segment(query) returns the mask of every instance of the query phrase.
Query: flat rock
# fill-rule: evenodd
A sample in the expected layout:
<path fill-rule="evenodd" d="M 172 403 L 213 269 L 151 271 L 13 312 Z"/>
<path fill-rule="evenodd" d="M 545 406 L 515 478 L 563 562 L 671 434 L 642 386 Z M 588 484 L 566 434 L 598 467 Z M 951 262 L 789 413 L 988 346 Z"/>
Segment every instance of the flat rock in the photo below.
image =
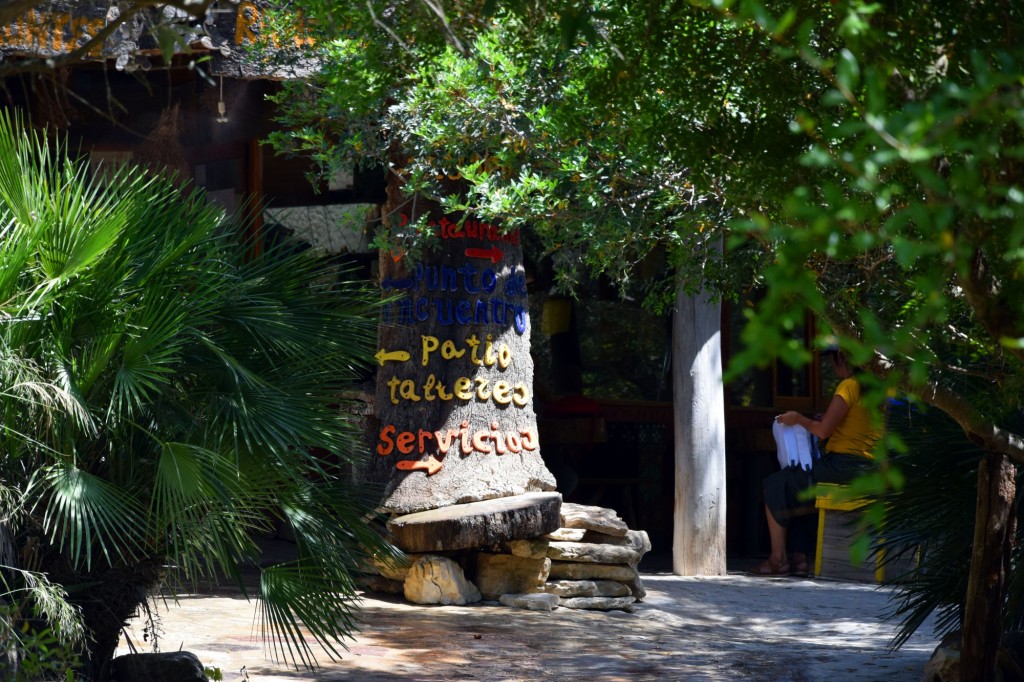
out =
<path fill-rule="evenodd" d="M 372 565 L 376 573 L 383 577 L 393 581 L 403 582 L 408 574 L 409 567 L 416 557 L 393 558 L 372 557 Z"/>
<path fill-rule="evenodd" d="M 642 601 L 646 596 L 648 594 L 638 573 L 634 579 L 622 581 L 630 590 L 632 594 L 637 601 Z"/>
<path fill-rule="evenodd" d="M 546 539 L 558 541 L 582 541 L 588 532 L 585 528 L 560 528 L 545 536 Z M 563 506 L 567 504 L 563 502 Z"/>
<path fill-rule="evenodd" d="M 574 540 L 570 538 L 564 538 L 564 540 L 599 544 L 610 544 L 614 545 L 627 546 L 631 548 L 642 555 L 650 551 L 652 547 L 649 537 L 646 531 L 640 530 L 630 530 L 623 536 L 610 535 L 596 531 L 586 530 L 582 537 Z"/>
<path fill-rule="evenodd" d="M 605 564 L 622 564 L 637 565 L 643 556 L 629 546 L 618 545 L 553 541 L 549 545 L 547 556 L 553 560 L 600 563 Z"/>
<path fill-rule="evenodd" d="M 544 593 L 533 593 L 529 594 L 504 594 L 499 597 L 499 602 L 503 605 L 514 608 L 543 611 L 551 611 L 559 606 L 561 600 L 557 595 Z"/>
<path fill-rule="evenodd" d="M 589 579 L 614 580 L 628 583 L 639 579 L 637 569 L 631 566 L 622 564 L 614 565 L 591 563 L 581 563 L 553 561 L 548 579 Z"/>
<path fill-rule="evenodd" d="M 403 586 L 404 596 L 408 601 L 419 604 L 464 605 L 482 600 L 478 589 L 466 579 L 461 567 L 451 558 L 427 555 L 418 559 L 411 565 Z"/>
<path fill-rule="evenodd" d="M 611 580 L 558 580 L 545 582 L 540 589 L 546 593 L 555 594 L 562 598 L 581 597 L 622 597 L 631 595 L 631 589 L 623 583 Z"/>
<path fill-rule="evenodd" d="M 369 592 L 400 595 L 404 593 L 404 579 L 400 581 L 393 580 L 381 575 L 375 574 L 360 574 L 354 577 L 357 586 L 362 589 Z"/>
<path fill-rule="evenodd" d="M 545 582 L 540 588 L 540 591 L 550 594 L 554 594 L 562 598 L 571 597 L 598 596 L 596 582 L 587 580 L 557 580 Z"/>
<path fill-rule="evenodd" d="M 550 559 L 522 557 L 508 554 L 497 554 L 481 553 L 477 555 L 475 582 L 483 597 L 489 599 L 498 599 L 502 594 L 517 593 L 529 593 L 538 592 L 547 579 L 551 564 Z"/>
<path fill-rule="evenodd" d="M 513 540 L 503 544 L 508 553 L 516 556 L 537 559 L 541 559 L 547 556 L 549 541 L 543 538 L 537 538 L 533 539 L 523 539 Z"/>
<path fill-rule="evenodd" d="M 562 527 L 597 531 L 611 536 L 625 536 L 629 528 L 614 509 L 570 503 L 563 503 L 561 510 Z"/>
<path fill-rule="evenodd" d="M 593 582 L 597 585 L 598 591 L 597 596 L 608 597 L 623 597 L 631 595 L 631 588 L 622 582 L 610 580 L 598 580 Z"/>
<path fill-rule="evenodd" d="M 598 610 L 622 610 L 632 612 L 634 609 L 633 604 L 635 600 L 631 597 L 575 597 L 561 600 L 560 605 L 567 608 L 575 609 Z"/>
<path fill-rule="evenodd" d="M 540 537 L 557 529 L 560 525 L 561 496 L 556 492 L 539 492 L 455 505 L 396 517 L 388 521 L 387 526 L 395 545 L 407 552 L 437 552 L 486 547 L 510 540 Z"/>

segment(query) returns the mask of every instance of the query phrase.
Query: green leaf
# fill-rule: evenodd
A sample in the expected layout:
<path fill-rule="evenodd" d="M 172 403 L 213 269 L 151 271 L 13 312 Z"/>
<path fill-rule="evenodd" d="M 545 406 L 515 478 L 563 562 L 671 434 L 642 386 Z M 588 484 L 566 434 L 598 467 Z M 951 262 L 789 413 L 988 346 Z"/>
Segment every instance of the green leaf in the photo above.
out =
<path fill-rule="evenodd" d="M 73 563 L 91 571 L 94 562 L 102 556 L 108 564 L 118 561 L 132 561 L 143 554 L 147 539 L 144 534 L 146 526 L 136 500 L 124 490 L 96 476 L 70 465 L 59 464 L 46 467 L 40 471 L 35 487 L 40 500 L 46 500 L 43 528 L 55 545 L 64 549 Z"/>

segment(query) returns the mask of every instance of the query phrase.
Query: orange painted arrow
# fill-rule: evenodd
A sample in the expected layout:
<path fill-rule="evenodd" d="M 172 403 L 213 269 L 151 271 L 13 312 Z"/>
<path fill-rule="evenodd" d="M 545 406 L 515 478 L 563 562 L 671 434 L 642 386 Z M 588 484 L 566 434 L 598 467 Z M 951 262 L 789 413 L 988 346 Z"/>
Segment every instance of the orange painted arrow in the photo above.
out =
<path fill-rule="evenodd" d="M 396 469 L 411 471 L 414 470 L 426 470 L 428 476 L 432 476 L 443 468 L 443 464 L 434 457 L 431 454 L 426 461 L 421 461 L 403 460 L 396 463 Z"/>

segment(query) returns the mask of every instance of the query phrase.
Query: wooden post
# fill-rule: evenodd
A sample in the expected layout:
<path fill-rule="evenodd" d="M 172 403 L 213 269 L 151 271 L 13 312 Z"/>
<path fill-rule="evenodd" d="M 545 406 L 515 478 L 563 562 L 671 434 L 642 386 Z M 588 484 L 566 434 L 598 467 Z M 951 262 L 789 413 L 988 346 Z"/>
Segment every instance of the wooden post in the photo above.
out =
<path fill-rule="evenodd" d="M 726 571 L 725 427 L 720 334 L 721 326 L 721 306 L 705 291 L 693 296 L 680 288 L 673 320 L 673 363 L 675 439 L 675 470 L 676 488 L 673 524 L 673 572 L 679 575 L 723 575 Z"/>

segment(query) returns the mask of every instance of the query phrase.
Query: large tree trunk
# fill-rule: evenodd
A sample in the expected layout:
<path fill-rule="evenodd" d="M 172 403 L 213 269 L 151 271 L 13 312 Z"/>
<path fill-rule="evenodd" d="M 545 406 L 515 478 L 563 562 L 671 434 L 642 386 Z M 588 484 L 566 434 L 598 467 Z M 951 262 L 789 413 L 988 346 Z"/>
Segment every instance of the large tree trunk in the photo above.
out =
<path fill-rule="evenodd" d="M 679 575 L 720 575 L 726 572 L 725 532 L 726 524 L 724 399 L 720 336 L 721 306 L 705 292 L 692 296 L 680 288 L 673 320 L 673 388 L 675 435 L 675 492 L 673 547 L 673 572 Z"/>
<path fill-rule="evenodd" d="M 41 568 L 53 582 L 70 588 L 68 601 L 80 611 L 86 637 L 79 654 L 76 679 L 98 682 L 108 679 L 109 666 L 119 644 L 123 628 L 146 603 L 149 595 L 165 580 L 164 560 L 142 559 L 129 565 L 97 568 L 90 572 L 79 572 L 69 566 L 62 555 L 43 553 Z M 19 624 L 40 630 L 55 625 L 39 618 Z"/>
<path fill-rule="evenodd" d="M 381 253 L 380 282 L 385 296 L 393 299 L 384 306 L 379 331 L 378 374 L 374 413 L 378 422 L 366 478 L 385 485 L 382 507 L 392 513 L 402 514 L 532 492 L 555 490 L 555 480 L 542 461 L 533 404 L 533 362 L 530 353 L 530 323 L 522 249 L 517 233 L 504 234 L 494 226 L 469 218 L 460 226 L 457 217 L 445 215 L 438 204 L 417 196 L 414 201 L 402 194 L 400 181 L 393 175 L 382 214 L 393 216 L 406 231 L 422 216 L 436 239 L 432 246 L 414 255 Z"/>
<path fill-rule="evenodd" d="M 986 682 L 996 679 L 996 667 L 1002 632 L 1002 605 L 1009 573 L 1010 549 L 1013 528 L 1015 491 L 1015 467 L 1005 455 L 992 453 L 983 458 L 979 466 L 975 526 L 970 574 L 965 604 L 960 665 L 960 681 L 965 682 Z"/>

